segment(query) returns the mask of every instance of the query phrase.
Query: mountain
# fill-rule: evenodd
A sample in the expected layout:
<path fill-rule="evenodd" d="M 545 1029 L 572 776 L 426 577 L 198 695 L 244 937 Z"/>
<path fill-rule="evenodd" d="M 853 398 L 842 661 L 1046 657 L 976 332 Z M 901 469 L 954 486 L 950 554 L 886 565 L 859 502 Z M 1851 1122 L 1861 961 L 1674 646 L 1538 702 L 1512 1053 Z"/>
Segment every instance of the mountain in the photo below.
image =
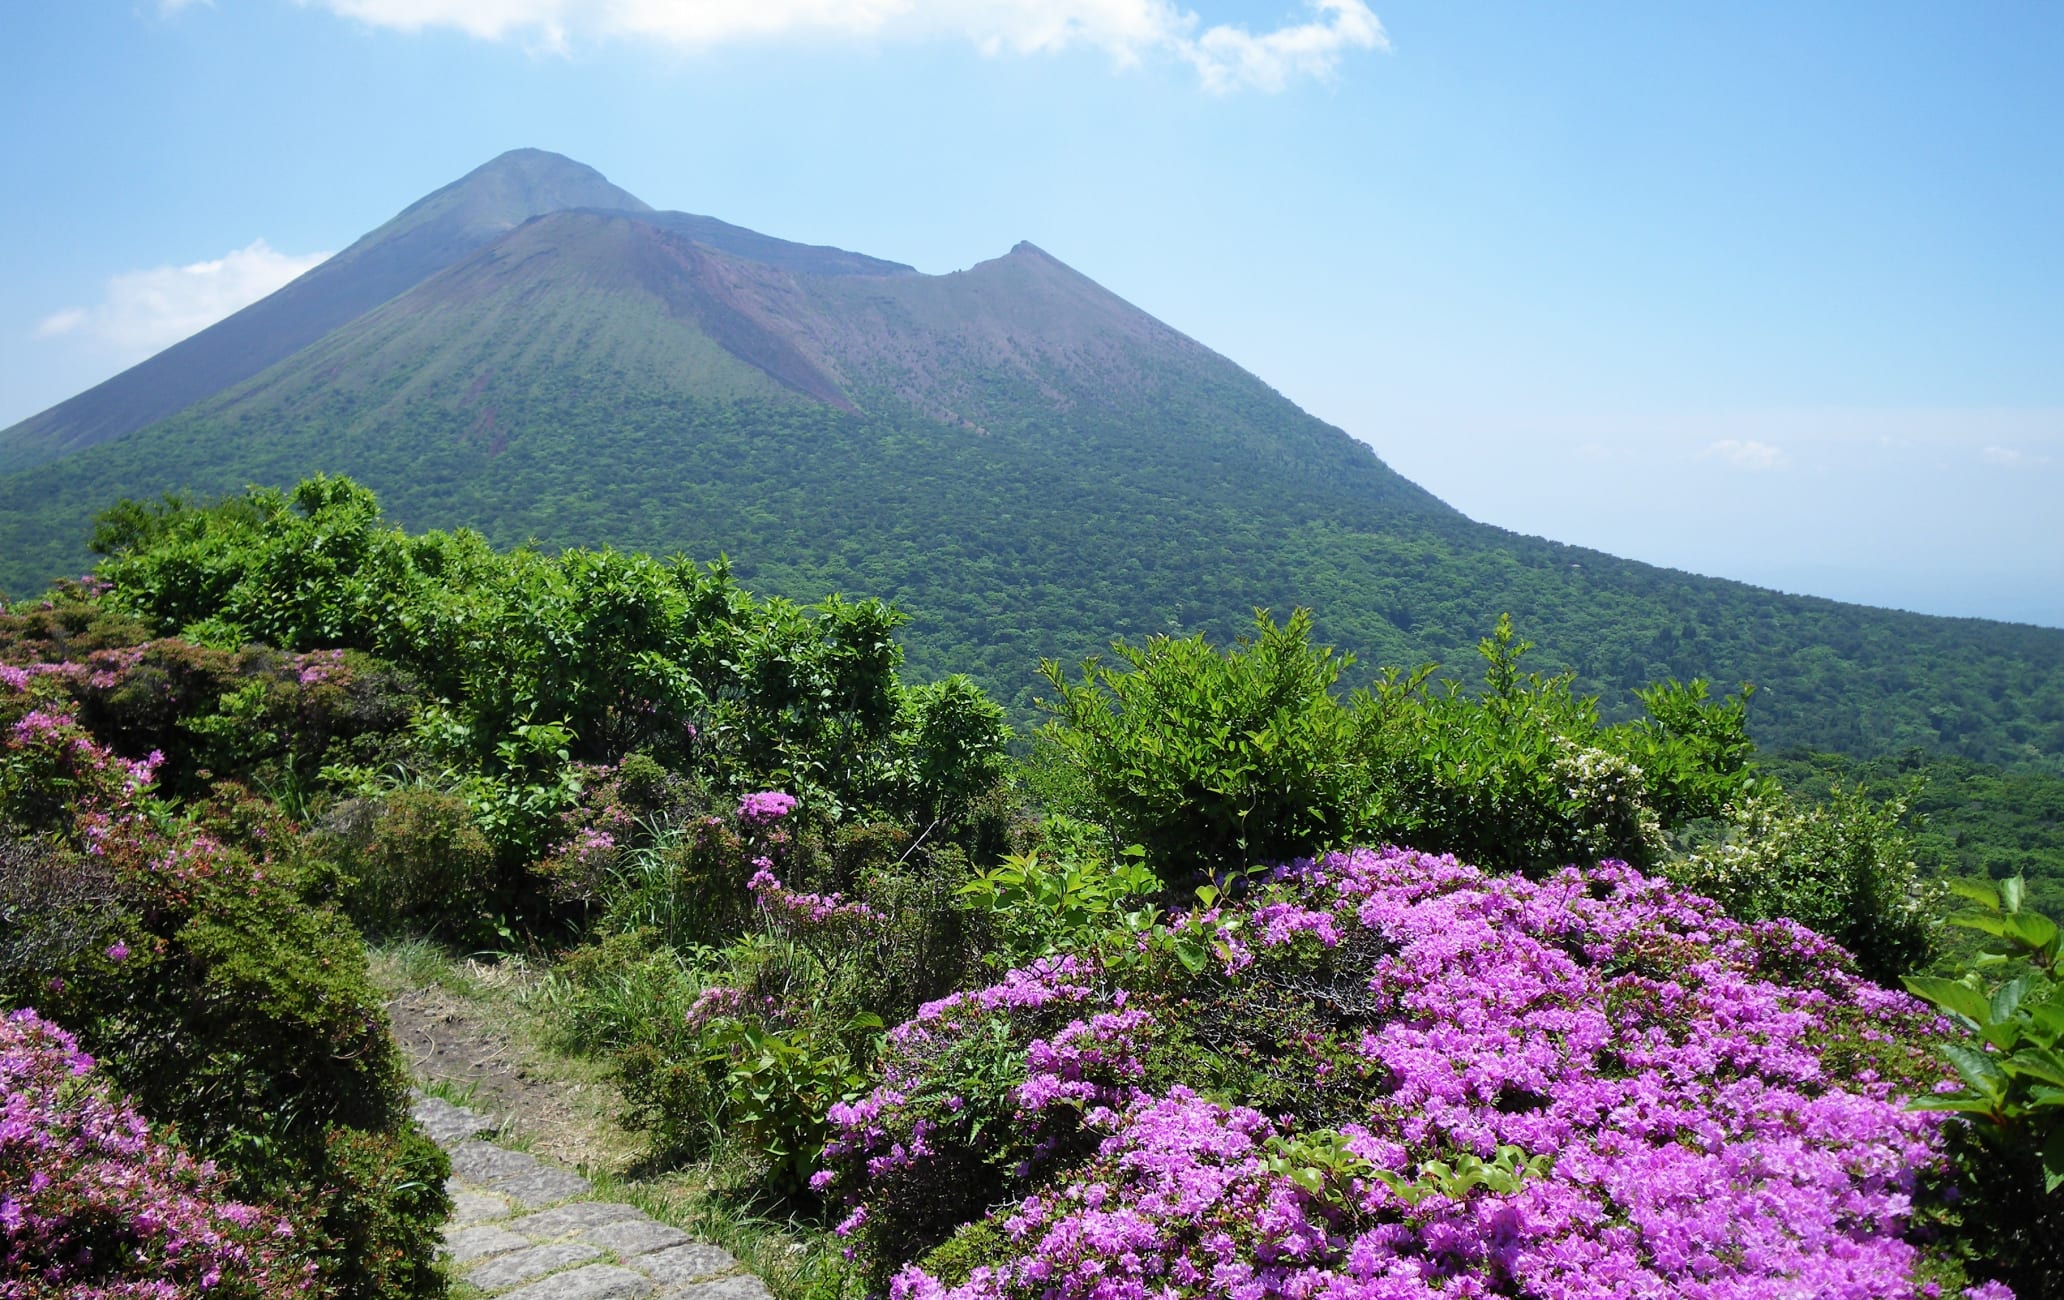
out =
<path fill-rule="evenodd" d="M 287 483 L 320 469 L 359 477 L 409 527 L 475 526 L 503 544 L 611 544 L 705 556 L 728 552 L 753 587 L 810 599 L 832 590 L 890 597 L 913 614 L 909 651 L 919 672 L 970 671 L 1025 710 L 1040 656 L 1079 657 L 1119 637 L 1176 629 L 1235 636 L 1258 608 L 1315 607 L 1323 635 L 1375 665 L 1440 660 L 1467 674 L 1473 645 L 1505 611 L 1538 643 L 1541 668 L 1572 668 L 1615 714 L 1631 706 L 1630 687 L 1667 675 L 1759 684 L 1752 722 L 1762 740 L 1868 755 L 1913 747 L 2064 771 L 2064 631 L 1863 609 L 1640 565 L 1475 523 L 1389 469 L 1368 446 L 1304 413 L 1260 380 L 1027 243 L 964 271 L 934 276 L 856 253 L 786 242 L 705 217 L 653 211 L 576 162 L 528 151 L 504 156 L 421 202 L 279 293 L 91 391 L 0 435 L 0 589 L 22 592 L 83 565 L 90 514 L 121 497 Z"/>
<path fill-rule="evenodd" d="M 576 207 L 650 211 L 641 201 L 610 184 L 595 170 L 541 150 L 509 152 L 404 209 L 396 217 L 270 296 L 108 380 L 0 434 L 0 470 L 19 469 L 131 433 L 256 374 L 540 214 Z"/>

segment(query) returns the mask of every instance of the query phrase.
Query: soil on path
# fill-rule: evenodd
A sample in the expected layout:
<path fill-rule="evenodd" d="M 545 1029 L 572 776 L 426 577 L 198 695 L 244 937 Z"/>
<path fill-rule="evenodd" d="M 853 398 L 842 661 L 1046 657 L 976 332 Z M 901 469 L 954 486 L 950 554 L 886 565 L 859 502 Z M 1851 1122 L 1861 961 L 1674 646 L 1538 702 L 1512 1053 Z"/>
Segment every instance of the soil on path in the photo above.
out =
<path fill-rule="evenodd" d="M 547 1054 L 475 1002 L 435 985 L 403 987 L 387 1003 L 393 1035 L 419 1088 L 441 1085 L 474 1108 L 494 1117 L 530 1150 L 573 1168 L 621 1172 L 635 1157 L 634 1146 L 611 1121 L 617 1099 L 614 1090 L 591 1071 L 585 1078 L 577 1064 Z"/>

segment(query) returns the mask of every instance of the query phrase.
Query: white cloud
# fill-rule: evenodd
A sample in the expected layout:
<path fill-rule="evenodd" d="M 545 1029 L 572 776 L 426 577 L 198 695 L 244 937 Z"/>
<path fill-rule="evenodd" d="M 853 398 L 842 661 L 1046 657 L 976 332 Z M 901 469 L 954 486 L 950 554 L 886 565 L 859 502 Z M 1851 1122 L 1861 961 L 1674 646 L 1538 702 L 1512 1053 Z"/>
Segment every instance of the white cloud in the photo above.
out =
<path fill-rule="evenodd" d="M 1709 443 L 1699 454 L 1701 459 L 1719 459 L 1736 468 L 1753 472 L 1766 471 L 1783 466 L 1787 459 L 1783 451 L 1777 446 L 1762 441 L 1727 438 Z"/>
<path fill-rule="evenodd" d="M 2024 458 L 2023 453 L 2016 449 L 1993 445 L 1988 445 L 1981 450 L 1981 458 L 1986 464 L 2009 466 L 2021 463 Z"/>
<path fill-rule="evenodd" d="M 1387 33 L 1363 0 L 1307 0 L 1313 19 L 1257 34 L 1226 23 L 1205 28 L 1202 17 L 1167 0 L 300 0 L 373 25 L 408 31 L 450 27 L 482 39 L 520 38 L 562 50 L 578 38 L 659 40 L 694 51 L 741 40 L 808 35 L 916 39 L 950 36 L 968 39 L 985 53 L 1045 54 L 1079 46 L 1101 50 L 1124 66 L 1151 55 L 1171 56 L 1193 66 L 1206 90 L 1221 94 L 1243 89 L 1279 92 L 1295 78 L 1329 78 L 1350 51 L 1389 49 Z"/>
<path fill-rule="evenodd" d="M 36 337 L 56 337 L 74 332 L 87 322 L 90 313 L 80 308 L 72 308 L 57 312 L 38 323 L 35 331 Z"/>
<path fill-rule="evenodd" d="M 77 336 L 138 358 L 159 351 L 278 289 L 328 257 L 327 253 L 292 255 L 276 252 L 261 238 L 212 261 L 129 272 L 109 278 L 102 301 L 93 307 L 70 307 L 48 316 L 35 327 L 37 337 Z"/>

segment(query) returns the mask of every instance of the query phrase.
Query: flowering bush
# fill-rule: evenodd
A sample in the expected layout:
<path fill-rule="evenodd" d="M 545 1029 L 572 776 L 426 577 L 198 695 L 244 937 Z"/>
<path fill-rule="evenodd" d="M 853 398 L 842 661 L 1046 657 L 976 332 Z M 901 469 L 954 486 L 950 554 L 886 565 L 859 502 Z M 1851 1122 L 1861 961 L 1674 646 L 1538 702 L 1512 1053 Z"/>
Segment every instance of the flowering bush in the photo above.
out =
<path fill-rule="evenodd" d="M 1663 865 L 1663 872 L 1682 886 L 1721 903 L 1736 918 L 1753 921 L 1787 916 L 1841 942 L 1857 957 L 1866 974 L 1890 985 L 1907 972 L 1926 968 L 1937 948 L 1944 887 L 1924 877 L 1915 860 L 1915 847 L 1906 828 L 1911 795 L 1875 802 L 1860 788 L 1835 786 L 1820 805 L 1802 806 L 1768 782 L 1763 782 L 1727 809 L 1727 831 L 1721 840 Z"/>
<path fill-rule="evenodd" d="M 1640 692 L 1646 716 L 1635 722 L 1604 726 L 1595 700 L 1575 694 L 1572 674 L 1546 677 L 1519 669 L 1529 644 L 1516 638 L 1507 618 L 1479 645 L 1486 676 L 1481 694 L 1466 694 L 1427 668 L 1406 675 L 1387 671 L 1371 689 L 1340 697 L 1335 689 L 1351 662 L 1311 643 L 1312 615 L 1300 609 L 1281 627 L 1260 613 L 1252 637 L 1220 651 L 1199 635 L 1114 646 L 1115 666 L 1090 660 L 1075 681 L 1055 662 L 1044 663 L 1052 721 L 1040 732 L 1048 803 L 1108 828 L 1119 844 L 1138 844 L 1156 872 L 1236 870 L 1359 839 L 1405 841 L 1459 854 L 1487 867 L 1541 874 L 1569 863 L 1611 856 L 1645 864 L 1660 856 L 1666 829 L 1717 813 L 1746 781 L 1751 746 L 1745 728 L 1747 695 L 1711 701 L 1705 682 L 1668 683 Z"/>
<path fill-rule="evenodd" d="M 8 932 L 0 954 L 0 1004 L 41 1007 L 74 1030 L 145 1116 L 175 1126 L 190 1150 L 217 1159 L 234 1195 L 277 1204 L 301 1230 L 302 1249 L 333 1295 L 363 1297 L 442 1293 L 434 1259 L 447 1161 L 407 1120 L 405 1081 L 354 931 L 316 897 L 287 844 L 279 857 L 229 844 L 155 796 L 156 758 L 125 759 L 95 736 L 73 712 L 42 695 L 53 675 L 0 683 L 0 827 L 35 838 L 0 842 L 0 900 Z"/>
<path fill-rule="evenodd" d="M 748 793 L 741 800 L 737 810 L 737 816 L 741 822 L 750 825 L 766 825 L 785 817 L 794 810 L 797 801 L 791 794 L 775 791 Z"/>
<path fill-rule="evenodd" d="M 1934 1293 L 1910 1220 L 1920 1182 L 1943 1164 L 1938 1119 L 1903 1109 L 1906 1097 L 1948 1086 L 1926 1047 L 1940 1022 L 1915 1000 L 1858 979 L 1843 951 L 1789 921 L 1746 926 L 1615 861 L 1530 882 L 1406 850 L 1336 854 L 1284 870 L 1248 900 L 1193 912 L 1174 928 L 1205 941 L 1209 965 L 1048 960 L 989 989 L 933 1003 L 891 1034 L 877 1085 L 863 1101 L 837 1109 L 821 1187 L 844 1202 L 853 1252 L 895 1300 L 1217 1295 L 1354 1298 L 1448 1295 L 1909 1297 Z"/>
<path fill-rule="evenodd" d="M 72 1037 L 27 1009 L 0 1018 L 0 1295 L 12 1300 L 61 1295 L 79 1300 L 120 1297 L 177 1300 L 204 1295 L 222 1300 L 294 1296 L 308 1291 L 314 1279 L 313 1266 L 300 1257 L 297 1231 L 276 1212 L 231 1200 L 224 1177 L 155 1136 L 137 1112 L 113 1099 Z"/>

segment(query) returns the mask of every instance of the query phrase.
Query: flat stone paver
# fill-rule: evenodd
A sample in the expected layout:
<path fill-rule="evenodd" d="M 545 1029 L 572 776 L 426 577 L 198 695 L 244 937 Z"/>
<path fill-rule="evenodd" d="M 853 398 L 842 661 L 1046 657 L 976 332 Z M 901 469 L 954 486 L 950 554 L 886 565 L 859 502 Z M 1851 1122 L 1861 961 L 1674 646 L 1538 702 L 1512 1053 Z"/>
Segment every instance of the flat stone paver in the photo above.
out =
<path fill-rule="evenodd" d="M 530 1247 L 534 1244 L 531 1239 L 497 1226 L 485 1225 L 446 1230 L 445 1251 L 454 1261 L 462 1264 Z"/>
<path fill-rule="evenodd" d="M 725 1250 L 699 1242 L 649 1254 L 639 1255 L 626 1262 L 662 1284 L 682 1284 L 706 1280 L 732 1272 L 738 1268 L 738 1261 Z"/>
<path fill-rule="evenodd" d="M 453 1200 L 452 1224 L 461 1227 L 485 1223 L 507 1218 L 511 1211 L 508 1198 L 460 1186 L 449 1189 Z"/>
<path fill-rule="evenodd" d="M 647 1218 L 612 1223 L 584 1231 L 580 1238 L 609 1250 L 626 1259 L 666 1249 L 687 1246 L 692 1240 L 685 1232 L 653 1221 Z"/>
<path fill-rule="evenodd" d="M 422 1096 L 412 1106 L 412 1113 L 426 1135 L 439 1144 L 449 1147 L 492 1130 L 492 1126 L 479 1114 L 440 1098 Z"/>
<path fill-rule="evenodd" d="M 593 1184 L 576 1173 L 478 1137 L 499 1130 L 486 1116 L 441 1099 L 419 1095 L 412 1109 L 427 1133 L 451 1154 L 453 1174 L 447 1185 L 455 1207 L 445 1231 L 445 1254 L 455 1276 L 497 1300 L 772 1300 L 762 1281 L 744 1272 L 731 1254 L 654 1220 L 633 1205 L 589 1199 Z"/>
<path fill-rule="evenodd" d="M 506 1149 L 483 1141 L 468 1139 L 449 1148 L 453 1176 L 471 1182 L 488 1182 L 531 1171 L 539 1167 L 539 1162 L 529 1154 Z"/>
<path fill-rule="evenodd" d="M 587 1194 L 593 1187 L 587 1180 L 566 1170 L 541 1164 L 537 1167 L 517 1174 L 489 1180 L 488 1185 L 526 1208 L 535 1208 L 554 1204 Z"/>
<path fill-rule="evenodd" d="M 475 1267 L 467 1275 L 467 1280 L 484 1290 L 494 1292 L 595 1260 L 603 1254 L 600 1248 L 590 1244 L 570 1241 L 532 1245 L 515 1252 L 498 1256 Z"/>
<path fill-rule="evenodd" d="M 627 1204 L 612 1202 L 575 1202 L 512 1220 L 507 1226 L 512 1230 L 536 1239 L 547 1239 L 601 1227 L 608 1224 L 647 1219 L 643 1212 Z"/>
<path fill-rule="evenodd" d="M 639 1274 L 611 1265 L 594 1265 L 551 1276 L 504 1293 L 503 1300 L 630 1300 L 652 1294 L 652 1283 Z"/>
<path fill-rule="evenodd" d="M 742 1274 L 715 1280 L 674 1287 L 662 1292 L 656 1300 L 771 1300 L 771 1293 L 759 1278 Z"/>

